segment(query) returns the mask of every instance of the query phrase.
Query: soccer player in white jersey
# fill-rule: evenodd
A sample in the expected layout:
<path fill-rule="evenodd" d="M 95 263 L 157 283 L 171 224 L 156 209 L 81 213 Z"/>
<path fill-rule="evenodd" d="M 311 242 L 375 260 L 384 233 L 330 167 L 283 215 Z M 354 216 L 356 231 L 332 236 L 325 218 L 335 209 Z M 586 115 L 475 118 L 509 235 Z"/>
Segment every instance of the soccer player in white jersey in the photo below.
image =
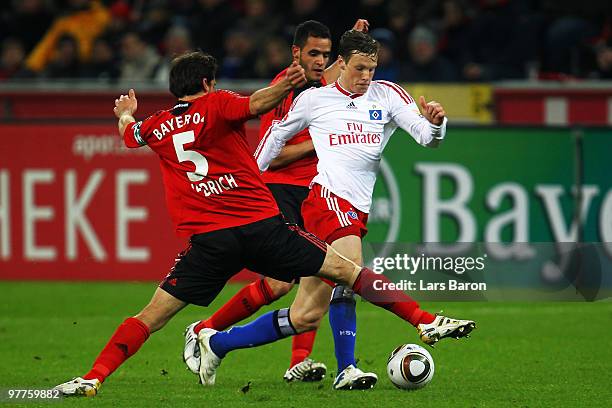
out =
<path fill-rule="evenodd" d="M 413 99 L 403 88 L 393 82 L 372 80 L 377 63 L 378 43 L 367 34 L 351 30 L 345 33 L 340 41 L 338 62 L 341 69 L 340 78 L 334 83 L 318 89 L 313 88 L 302 93 L 294 102 L 284 120 L 271 126 L 258 147 L 255 154 L 260 170 L 265 171 L 289 139 L 308 126 L 319 161 L 309 195 L 302 205 L 302 213 L 306 230 L 316 235 L 352 261 L 362 264 L 361 240 L 367 232 L 367 220 L 372 200 L 372 195 L 383 150 L 395 130 L 400 127 L 410 134 L 420 145 L 436 148 L 445 137 L 447 119 L 443 106 L 437 102 L 426 102 L 422 95 L 419 101 L 422 113 Z M 418 307 L 416 303 L 411 308 L 402 303 L 401 310 L 390 309 L 414 325 L 423 341 L 429 344 L 436 343 L 441 337 L 462 336 L 472 327 L 469 323 L 426 312 L 415 313 Z M 449 326 L 440 337 L 431 337 L 431 327 Z M 315 277 L 312 284 L 318 288 L 315 293 L 324 292 L 323 283 L 317 282 Z"/>
<path fill-rule="evenodd" d="M 384 147 L 398 126 L 404 128 L 421 146 L 436 147 L 444 139 L 446 126 L 445 111 L 439 103 L 419 99 L 423 114 L 409 95 L 397 85 L 387 81 L 372 81 L 377 62 L 378 43 L 367 34 L 351 30 L 342 35 L 339 48 L 340 78 L 334 84 L 305 91 L 298 96 L 282 121 L 271 126 L 255 153 L 260 170 L 264 171 L 279 153 L 287 141 L 307 126 L 320 162 L 309 195 L 301 207 L 306 229 L 328 243 L 332 249 L 358 264 L 362 261 L 361 240 L 366 232 L 366 223 L 377 172 Z M 297 295 L 290 308 L 273 329 L 263 316 L 247 325 L 222 332 L 206 329 L 199 332 L 198 341 L 201 350 L 200 377 L 203 385 L 214 385 L 217 369 L 223 357 L 233 350 L 256 346 L 277 340 L 281 336 L 313 330 L 326 311 L 332 288 L 316 277 L 306 277 L 301 279 Z M 423 342 L 432 345 L 443 338 L 467 336 L 476 326 L 472 320 L 459 320 L 426 312 L 406 293 L 388 289 L 390 281 L 383 275 L 376 275 L 364 267 L 352 285 L 352 289 L 374 305 L 385 308 L 414 326 Z M 341 372 L 334 382 L 334 388 L 340 388 L 350 372 Z M 372 284 L 375 280 L 381 284 L 377 287 Z"/>

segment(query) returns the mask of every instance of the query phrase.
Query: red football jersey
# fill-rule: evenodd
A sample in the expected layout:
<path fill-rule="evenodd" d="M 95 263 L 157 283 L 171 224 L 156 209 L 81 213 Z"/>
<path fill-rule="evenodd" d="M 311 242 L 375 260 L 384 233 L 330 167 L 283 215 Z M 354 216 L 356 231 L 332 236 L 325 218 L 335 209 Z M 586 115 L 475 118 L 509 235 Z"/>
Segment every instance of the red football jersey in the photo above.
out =
<path fill-rule="evenodd" d="M 288 184 L 302 186 L 309 186 L 311 181 L 317 173 L 317 166 L 318 160 L 315 154 L 293 162 L 286 166 L 275 170 L 269 169 L 262 174 L 262 177 L 266 183 Z M 273 122 L 282 120 L 290 108 L 296 94 L 295 89 L 284 99 L 278 107 L 267 113 L 261 116 L 261 122 L 259 134 L 260 141 Z M 310 135 L 308 129 L 304 129 L 286 143 L 288 145 L 300 143 L 310 139 Z M 271 85 L 285 77 L 286 69 L 281 72 L 272 80 Z M 322 85 L 326 85 L 324 78 L 321 79 Z"/>
<path fill-rule="evenodd" d="M 172 109 L 160 111 L 145 120 L 129 124 L 123 136 L 125 145 L 132 148 L 147 145 L 159 155 L 168 209 L 179 235 L 189 235 L 247 224 L 277 215 L 279 211 L 273 197 L 261 178 L 259 170 L 247 143 L 244 122 L 253 117 L 249 110 L 249 98 L 227 91 L 217 91 L 188 102 L 179 101 Z"/>

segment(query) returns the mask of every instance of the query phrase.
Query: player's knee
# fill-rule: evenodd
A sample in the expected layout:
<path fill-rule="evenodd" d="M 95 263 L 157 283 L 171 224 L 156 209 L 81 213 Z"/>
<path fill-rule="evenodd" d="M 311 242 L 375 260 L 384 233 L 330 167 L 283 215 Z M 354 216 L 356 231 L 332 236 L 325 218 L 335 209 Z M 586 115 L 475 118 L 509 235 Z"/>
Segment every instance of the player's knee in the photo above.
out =
<path fill-rule="evenodd" d="M 354 292 L 350 287 L 341 285 L 337 285 L 333 290 L 331 299 L 330 304 L 334 304 L 345 303 L 354 305 L 356 304 Z"/>
<path fill-rule="evenodd" d="M 291 283 L 270 279 L 266 279 L 266 280 L 275 299 L 277 299 L 287 294 L 293 287 L 293 283 Z"/>
<path fill-rule="evenodd" d="M 165 325 L 170 319 L 161 314 L 157 313 L 153 313 L 145 309 L 138 314 L 133 317 L 143 322 L 149 329 L 149 332 L 152 333 L 159 330 L 165 326 Z"/>
<path fill-rule="evenodd" d="M 291 321 L 294 327 L 298 333 L 315 330 L 319 328 L 322 319 L 324 314 L 324 310 L 314 309 L 316 310 L 300 310 L 295 313 L 291 312 Z"/>
<path fill-rule="evenodd" d="M 334 251 L 333 250 L 328 252 L 321 270 L 323 276 L 332 280 L 341 285 L 351 286 L 356 267 L 356 263 L 343 258 Z"/>
<path fill-rule="evenodd" d="M 149 304 L 139 313 L 134 317 L 138 319 L 148 326 L 150 333 L 157 331 L 164 327 L 174 314 L 172 310 L 154 305 Z"/>

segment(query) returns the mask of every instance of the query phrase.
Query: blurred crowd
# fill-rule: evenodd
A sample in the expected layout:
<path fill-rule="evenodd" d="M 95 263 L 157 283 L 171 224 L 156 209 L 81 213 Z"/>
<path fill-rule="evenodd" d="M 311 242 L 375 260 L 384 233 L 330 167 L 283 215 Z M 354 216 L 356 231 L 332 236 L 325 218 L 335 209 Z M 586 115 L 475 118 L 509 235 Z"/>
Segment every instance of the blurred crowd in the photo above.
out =
<path fill-rule="evenodd" d="M 360 17 L 370 21 L 370 33 L 382 44 L 375 78 L 401 82 L 440 82 L 489 81 L 505 79 L 548 79 L 552 80 L 612 78 L 612 24 L 609 1 L 499 0 L 354 0 L 350 1 L 286 0 L 8 0 L 0 4 L 0 80 L 39 78 L 84 78 L 115 82 L 148 81 L 166 84 L 171 58 L 190 49 L 203 49 L 218 58 L 220 79 L 270 79 L 291 62 L 290 46 L 294 29 L 301 22 L 312 18 L 329 25 L 334 41 Z"/>

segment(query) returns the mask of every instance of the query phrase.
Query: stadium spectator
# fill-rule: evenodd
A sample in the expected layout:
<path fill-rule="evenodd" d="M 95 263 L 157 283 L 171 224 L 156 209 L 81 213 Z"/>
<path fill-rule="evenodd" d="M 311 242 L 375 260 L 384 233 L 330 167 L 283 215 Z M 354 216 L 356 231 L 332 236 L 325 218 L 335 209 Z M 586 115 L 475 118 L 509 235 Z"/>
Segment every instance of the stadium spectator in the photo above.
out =
<path fill-rule="evenodd" d="M 75 78 L 79 77 L 81 69 L 78 52 L 78 44 L 76 39 L 70 34 L 63 34 L 57 41 L 57 47 L 51 60 L 43 72 L 43 76 L 49 78 Z"/>
<path fill-rule="evenodd" d="M 2 43 L 2 48 L 0 58 L 0 81 L 10 79 L 16 77 L 19 72 L 23 69 L 23 65 L 25 58 L 25 50 L 22 42 L 16 38 L 6 38 Z"/>
<path fill-rule="evenodd" d="M 441 0 L 429 2 L 421 9 L 419 19 L 428 23 L 439 35 L 438 47 L 440 54 L 457 66 L 462 66 L 468 62 L 466 52 L 469 46 L 470 34 L 470 16 L 472 13 L 471 9 L 464 1 L 458 0 Z"/>
<path fill-rule="evenodd" d="M 91 56 L 91 52 L 93 41 L 97 36 L 103 32 L 110 20 L 110 13 L 99 1 L 93 0 L 70 0 L 68 14 L 62 17 L 57 18 L 40 42 L 36 46 L 32 52 L 28 57 L 26 63 L 28 68 L 36 72 L 41 72 L 53 58 L 59 39 L 65 34 L 71 35 L 76 39 L 77 43 L 79 58 L 85 61 Z"/>
<path fill-rule="evenodd" d="M 388 0 L 361 0 L 358 2 L 356 14 L 362 18 L 368 21 L 373 28 L 378 28 L 385 27 L 387 24 L 388 15 L 387 12 L 387 6 Z"/>
<path fill-rule="evenodd" d="M 127 32 L 121 40 L 121 51 L 122 61 L 120 67 L 120 81 L 124 82 L 145 81 L 153 78 L 160 63 L 160 57 L 152 46 L 144 42 L 140 34 L 136 32 Z"/>
<path fill-rule="evenodd" d="M 282 37 L 273 37 L 265 43 L 263 54 L 257 59 L 255 70 L 258 78 L 268 78 L 276 76 L 276 74 L 284 69 L 292 60 L 289 44 Z"/>
<path fill-rule="evenodd" d="M 81 73 L 81 77 L 100 80 L 116 80 L 119 76 L 119 67 L 113 45 L 109 37 L 105 36 L 101 36 L 94 41 L 92 53 L 92 57 L 88 63 L 84 64 Z"/>
<path fill-rule="evenodd" d="M 526 77 L 526 63 L 530 59 L 536 45 L 529 25 L 523 24 L 520 18 L 520 3 L 506 0 L 489 0 L 480 3 L 480 9 L 471 24 L 465 63 L 462 69 L 463 78 L 470 81 L 488 81 L 502 79 L 517 79 Z"/>
<path fill-rule="evenodd" d="M 53 21 L 53 15 L 48 6 L 48 2 L 41 0 L 13 0 L 14 13 L 4 15 L 1 21 L 0 36 L 19 38 L 22 43 L 26 53 L 29 53 L 40 40 L 48 29 Z"/>
<path fill-rule="evenodd" d="M 565 0 L 556 1 L 542 0 L 542 10 L 548 18 L 549 22 L 544 33 L 542 64 L 543 77 L 547 79 L 562 79 L 568 77 L 583 77 L 588 75 L 595 65 L 593 54 L 594 47 L 602 37 L 609 35 L 609 28 L 606 29 L 610 19 L 610 10 L 609 2 L 573 2 Z"/>
<path fill-rule="evenodd" d="M 378 28 L 371 31 L 371 36 L 378 41 L 380 45 L 378 57 L 378 63 L 374 78 L 376 80 L 380 79 L 397 82 L 399 78 L 400 65 L 399 61 L 394 54 L 396 40 L 394 35 L 391 31 L 384 28 Z"/>
<path fill-rule="evenodd" d="M 596 59 L 596 68 L 594 74 L 595 78 L 608 79 L 612 79 L 612 47 L 609 42 L 606 44 L 600 44 L 596 49 L 595 57 Z"/>
<path fill-rule="evenodd" d="M 410 60 L 405 62 L 400 71 L 400 77 L 402 81 L 417 82 L 452 82 L 457 80 L 458 78 L 455 68 L 448 60 L 438 54 L 435 35 L 432 30 L 423 26 L 416 26 L 408 38 L 408 47 L 410 56 Z"/>
<path fill-rule="evenodd" d="M 256 57 L 254 51 L 254 41 L 250 33 L 246 31 L 237 29 L 228 32 L 224 42 L 225 52 L 225 56 L 219 68 L 219 77 L 225 79 L 244 79 L 253 78 L 256 76 L 254 68 Z"/>
<path fill-rule="evenodd" d="M 137 20 L 137 13 L 132 7 L 123 0 L 119 0 L 112 4 L 109 9 L 111 16 L 111 20 L 107 26 L 103 34 L 111 44 L 119 44 L 124 32 L 132 30 L 134 25 Z"/>
<path fill-rule="evenodd" d="M 373 28 L 389 29 L 396 37 L 393 53 L 401 66 L 411 58 L 405 41 L 414 27 L 420 25 L 430 28 L 437 37 L 437 51 L 457 68 L 459 80 L 478 81 L 530 78 L 548 79 L 606 77 L 598 66 L 597 53 L 606 56 L 599 45 L 607 41 L 606 28 L 610 20 L 610 9 L 605 2 L 572 2 L 568 0 L 475 0 L 369 0 L 329 2 L 325 3 L 319 0 L 293 0 L 289 2 L 273 0 L 157 0 L 148 2 L 132 0 L 14 0 L 0 6 L 0 38 L 19 38 L 27 53 L 26 66 L 20 73 L 41 74 L 57 48 L 57 41 L 64 34 L 70 34 L 77 38 L 80 62 L 88 65 L 93 41 L 104 32 L 112 43 L 119 42 L 126 31 L 137 30 L 146 43 L 157 49 L 162 49 L 165 36 L 171 26 L 182 25 L 190 31 L 193 47 L 205 50 L 216 56 L 220 62 L 222 76 L 229 78 L 261 77 L 262 67 L 242 69 L 245 57 L 241 51 L 231 51 L 228 62 L 223 61 L 228 48 L 225 39 L 236 40 L 235 32 L 247 32 L 251 42 L 265 45 L 270 38 L 280 36 L 289 40 L 298 23 L 314 18 L 328 25 L 335 38 L 359 13 L 371 19 Z M 257 57 L 245 58 L 253 66 Z"/>
<path fill-rule="evenodd" d="M 172 24 L 172 16 L 167 6 L 168 1 L 154 1 L 150 2 L 143 2 L 142 4 L 141 17 L 136 22 L 136 30 L 141 34 L 141 38 L 151 45 L 157 47 L 162 43 L 167 32 Z"/>
<path fill-rule="evenodd" d="M 415 22 L 413 10 L 413 3 L 409 0 L 391 0 L 387 6 L 388 22 L 387 27 L 394 35 L 396 39 L 403 44 L 404 40 L 409 34 L 411 30 L 415 25 Z M 401 62 L 408 58 L 407 50 L 403 47 L 396 43 L 395 55 Z"/>
<path fill-rule="evenodd" d="M 294 32 L 298 25 L 304 21 L 313 20 L 318 21 L 329 27 L 332 35 L 335 39 L 335 32 L 334 28 L 337 26 L 336 30 L 339 30 L 339 33 L 343 32 L 345 26 L 349 24 L 344 21 L 338 21 L 335 19 L 336 15 L 334 12 L 335 2 L 329 2 L 323 7 L 320 0 L 293 0 L 289 5 L 289 9 L 284 11 L 284 16 L 283 21 L 285 26 L 282 32 L 283 36 L 288 39 L 292 37 Z M 349 23 L 352 18 L 348 18 Z"/>
<path fill-rule="evenodd" d="M 256 43 L 264 43 L 279 31 L 281 22 L 278 16 L 274 14 L 267 0 L 247 0 L 245 3 L 245 16 L 236 23 L 234 27 L 242 31 L 250 33 Z"/>
<path fill-rule="evenodd" d="M 163 44 L 164 55 L 155 75 L 155 81 L 161 84 L 165 84 L 168 82 L 172 59 L 179 55 L 183 54 L 192 49 L 191 37 L 189 32 L 185 27 L 176 25 L 170 28 L 166 34 Z"/>
<path fill-rule="evenodd" d="M 196 10 L 188 23 L 191 29 L 194 46 L 202 49 L 211 54 L 220 60 L 222 60 L 225 54 L 224 45 L 224 38 L 226 30 L 234 24 L 237 18 L 237 12 L 224 0 L 198 0 Z"/>

